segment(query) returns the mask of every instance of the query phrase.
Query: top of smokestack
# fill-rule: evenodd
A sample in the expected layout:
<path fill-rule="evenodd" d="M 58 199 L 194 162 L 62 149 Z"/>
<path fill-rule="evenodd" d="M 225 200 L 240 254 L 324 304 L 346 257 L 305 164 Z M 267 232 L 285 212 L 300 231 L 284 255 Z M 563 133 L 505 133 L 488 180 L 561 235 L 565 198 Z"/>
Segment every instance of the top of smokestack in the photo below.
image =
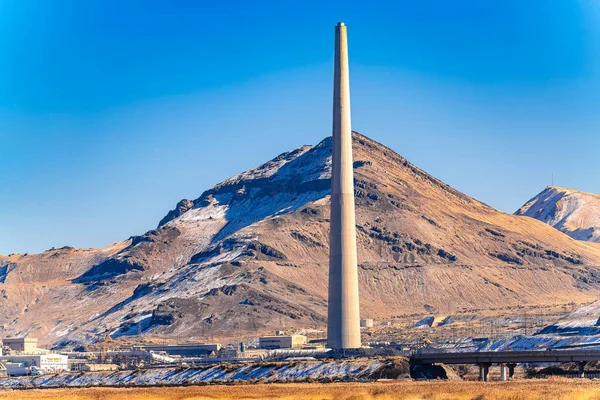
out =
<path fill-rule="evenodd" d="M 345 26 L 344 22 L 338 22 L 337 26 Z"/>

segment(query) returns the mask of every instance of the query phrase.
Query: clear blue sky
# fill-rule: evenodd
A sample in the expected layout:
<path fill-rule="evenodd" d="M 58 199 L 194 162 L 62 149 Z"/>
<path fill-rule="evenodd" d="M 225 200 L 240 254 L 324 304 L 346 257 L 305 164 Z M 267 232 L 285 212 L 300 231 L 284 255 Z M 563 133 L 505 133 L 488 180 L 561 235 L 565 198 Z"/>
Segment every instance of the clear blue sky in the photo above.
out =
<path fill-rule="evenodd" d="M 600 2 L 592 0 L 404 1 L 296 1 L 0 0 L 0 253 L 39 252 L 54 246 L 101 247 L 153 228 L 180 198 L 195 198 L 217 182 L 303 144 L 314 144 L 330 134 L 331 118 L 333 32 L 336 21 L 345 21 L 349 28 L 354 129 L 393 148 L 421 168 L 466 193 L 509 213 L 549 184 L 553 172 L 556 184 L 600 194 Z"/>

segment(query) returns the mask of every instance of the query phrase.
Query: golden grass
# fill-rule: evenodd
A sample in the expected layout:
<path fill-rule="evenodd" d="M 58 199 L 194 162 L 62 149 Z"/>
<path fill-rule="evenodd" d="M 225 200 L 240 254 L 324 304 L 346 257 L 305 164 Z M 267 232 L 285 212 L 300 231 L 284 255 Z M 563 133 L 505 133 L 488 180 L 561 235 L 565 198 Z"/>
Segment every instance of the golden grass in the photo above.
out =
<path fill-rule="evenodd" d="M 592 400 L 600 400 L 600 382 L 587 380 L 549 379 L 551 380 L 525 380 L 509 382 L 436 382 L 350 383 L 316 384 L 267 384 L 224 386 L 202 386 L 151 388 L 93 388 L 71 389 L 53 389 L 0 392 L 0 400 L 155 400 L 246 400 L 269 399 L 294 400 L 391 400 L 395 399 L 464 400 L 471 399 L 484 400 L 569 400 L 573 399 Z"/>

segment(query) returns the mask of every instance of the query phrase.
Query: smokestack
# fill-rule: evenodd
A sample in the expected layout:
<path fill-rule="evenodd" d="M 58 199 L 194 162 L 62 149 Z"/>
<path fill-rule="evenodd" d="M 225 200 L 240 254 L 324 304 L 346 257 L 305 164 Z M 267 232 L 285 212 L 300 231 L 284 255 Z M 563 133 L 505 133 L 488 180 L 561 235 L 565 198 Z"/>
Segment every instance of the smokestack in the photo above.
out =
<path fill-rule="evenodd" d="M 328 330 L 327 345 L 334 350 L 361 348 L 356 238 L 352 148 L 352 141 L 347 40 L 347 28 L 343 22 L 339 22 L 335 29 L 335 65 L 334 76 L 332 156 L 330 239 L 329 291 L 328 304 Z"/>

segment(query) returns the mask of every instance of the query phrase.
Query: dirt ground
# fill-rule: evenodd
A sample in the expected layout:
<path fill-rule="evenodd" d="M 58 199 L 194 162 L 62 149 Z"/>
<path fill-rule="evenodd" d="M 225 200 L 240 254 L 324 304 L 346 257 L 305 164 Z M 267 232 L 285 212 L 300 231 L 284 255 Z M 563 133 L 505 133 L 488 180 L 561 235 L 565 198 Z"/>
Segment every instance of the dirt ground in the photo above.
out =
<path fill-rule="evenodd" d="M 322 384 L 263 384 L 226 386 L 221 385 L 181 387 L 137 388 L 105 388 L 53 389 L 14 391 L 0 391 L 0 400 L 121 400 L 195 400 L 216 399 L 220 400 L 237 399 L 243 400 L 270 399 L 301 400 L 349 400 L 434 399 L 447 400 L 451 399 L 464 400 L 469 399 L 486 400 L 550 400 L 554 399 L 569 400 L 583 399 L 585 400 L 600 399 L 600 382 L 591 380 L 557 379 L 548 380 L 521 380 L 510 382 L 443 382 L 439 381 L 417 382 L 408 381 L 404 382 L 344 383 Z"/>

